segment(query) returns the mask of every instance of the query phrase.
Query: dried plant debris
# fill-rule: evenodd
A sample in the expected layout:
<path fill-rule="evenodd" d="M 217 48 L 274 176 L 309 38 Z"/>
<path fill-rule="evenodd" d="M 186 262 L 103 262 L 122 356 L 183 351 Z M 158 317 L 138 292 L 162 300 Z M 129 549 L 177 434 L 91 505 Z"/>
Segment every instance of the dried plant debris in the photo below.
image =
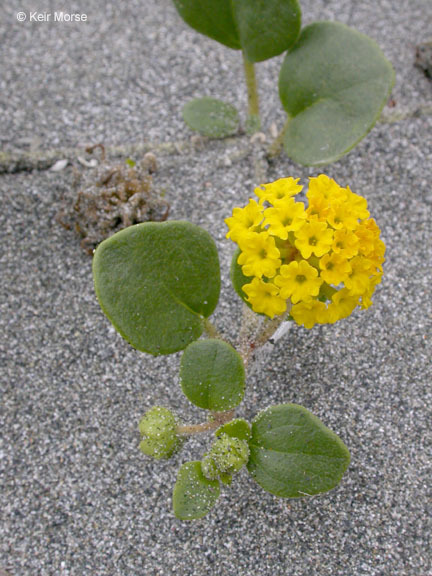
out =
<path fill-rule="evenodd" d="M 161 194 L 155 191 L 152 184 L 153 174 L 157 169 L 157 164 L 155 155 L 151 153 L 146 154 L 141 162 L 137 162 L 127 159 L 124 163 L 112 164 L 106 162 L 104 149 L 102 145 L 98 145 L 102 152 L 100 167 L 87 170 L 82 174 L 77 171 L 77 184 L 78 194 L 73 205 L 60 214 L 58 218 L 59 222 L 68 229 L 74 228 L 82 238 L 81 246 L 91 255 L 95 247 L 103 240 L 118 231 L 131 225 L 148 221 L 165 221 L 169 212 L 169 203 L 163 198 Z M 91 153 L 96 146 L 86 150 Z"/>
<path fill-rule="evenodd" d="M 432 41 L 419 44 L 416 48 L 416 56 L 415 65 L 423 70 L 425 74 L 428 78 L 432 79 Z"/>

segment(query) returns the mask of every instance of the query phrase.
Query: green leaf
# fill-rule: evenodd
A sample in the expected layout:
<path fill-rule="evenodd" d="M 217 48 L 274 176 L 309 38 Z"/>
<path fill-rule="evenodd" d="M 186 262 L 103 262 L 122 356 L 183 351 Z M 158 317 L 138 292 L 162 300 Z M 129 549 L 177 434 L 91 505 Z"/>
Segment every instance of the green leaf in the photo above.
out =
<path fill-rule="evenodd" d="M 179 470 L 173 493 L 173 507 L 176 517 L 182 520 L 192 520 L 201 518 L 207 514 L 216 502 L 220 494 L 220 488 L 218 480 L 209 480 L 203 476 L 200 461 L 197 461 L 184 463 Z"/>
<path fill-rule="evenodd" d="M 182 18 L 186 23 L 197 31 L 233 49 L 240 49 L 241 47 L 233 12 L 231 0 L 218 0 L 216 7 L 214 0 L 173 0 L 175 7 Z"/>
<path fill-rule="evenodd" d="M 251 277 L 247 277 L 243 274 L 241 266 L 237 262 L 239 256 L 241 252 L 238 248 L 233 255 L 231 263 L 230 271 L 230 275 L 233 286 L 236 292 L 241 299 L 251 308 L 252 308 L 250 304 L 247 299 L 247 295 L 242 290 L 243 285 L 250 283 L 253 279 Z"/>
<path fill-rule="evenodd" d="M 299 4 L 297 0 L 218 0 L 216 7 L 214 0 L 173 0 L 180 15 L 186 23 L 199 32 L 233 49 L 242 49 L 250 61 L 255 62 L 262 61 L 280 54 L 289 48 L 295 41 L 300 31 L 301 19 L 301 13 Z"/>
<path fill-rule="evenodd" d="M 251 436 L 251 429 L 249 424 L 246 420 L 242 419 L 234 419 L 219 427 L 214 434 L 218 437 L 224 434 L 242 440 L 248 441 Z"/>
<path fill-rule="evenodd" d="M 334 162 L 354 147 L 371 129 L 379 117 L 394 84 L 394 71 L 377 44 L 370 38 L 342 24 L 333 22 L 318 22 L 304 28 L 296 44 L 286 56 L 281 69 L 279 81 L 280 99 L 289 117 L 284 143 L 286 153 L 296 162 L 306 165 L 318 165 Z"/>
<path fill-rule="evenodd" d="M 247 466 L 251 475 L 263 489 L 280 497 L 296 498 L 328 491 L 337 485 L 349 464 L 350 456 L 345 444 L 316 417 L 303 407 L 293 404 L 286 404 L 272 407 L 258 414 L 252 424 L 252 437 L 249 442 L 250 458 Z"/>
<path fill-rule="evenodd" d="M 278 55 L 289 49 L 294 43 L 299 35 L 301 23 L 301 10 L 297 0 L 231 0 L 240 39 L 241 46 L 249 60 L 253 62 L 263 61 Z"/>
<path fill-rule="evenodd" d="M 198 99 L 192 100 L 185 105 L 182 112 L 184 120 L 191 129 L 199 132 L 209 138 L 224 138 L 234 134 L 238 131 L 239 119 L 237 111 L 235 107 L 216 99 L 205 97 Z"/>
<path fill-rule="evenodd" d="M 216 307 L 220 288 L 220 277 L 218 256 L 214 242 L 206 231 L 188 222 L 173 221 L 161 223 L 149 222 L 126 228 L 101 243 L 96 250 L 93 262 L 93 269 L 96 295 L 103 310 L 118 332 L 135 348 L 155 355 L 172 353 L 185 348 L 191 342 L 197 339 L 203 331 L 203 319 L 209 316 Z"/>
<path fill-rule="evenodd" d="M 198 407 L 214 411 L 224 411 L 232 409 L 240 403 L 243 398 L 245 383 L 245 371 L 242 359 L 233 347 L 221 340 L 213 339 L 207 339 L 192 343 L 186 349 L 181 359 L 180 374 L 180 380 L 183 392 L 190 401 Z"/>

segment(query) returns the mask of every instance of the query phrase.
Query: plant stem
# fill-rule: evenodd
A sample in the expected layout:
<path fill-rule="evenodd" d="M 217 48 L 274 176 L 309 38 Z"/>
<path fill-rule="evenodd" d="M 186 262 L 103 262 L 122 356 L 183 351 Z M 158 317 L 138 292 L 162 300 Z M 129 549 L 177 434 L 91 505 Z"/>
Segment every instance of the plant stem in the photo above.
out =
<path fill-rule="evenodd" d="M 260 330 L 257 330 L 256 320 L 257 316 L 244 304 L 242 323 L 240 331 L 238 350 L 243 359 L 245 367 L 248 365 L 254 351 L 265 344 L 276 331 L 281 324 L 285 321 L 289 313 L 290 306 L 283 315 L 270 319 L 266 318 L 262 324 Z"/>
<path fill-rule="evenodd" d="M 282 129 L 276 138 L 271 145 L 268 150 L 267 157 L 270 158 L 276 158 L 281 152 L 283 145 L 284 138 L 290 121 L 290 117 L 288 116 L 286 121 Z"/>
<path fill-rule="evenodd" d="M 206 422 L 198 424 L 192 425 L 182 425 L 177 427 L 177 433 L 183 435 L 193 435 L 217 429 L 222 425 L 232 420 L 234 415 L 234 411 L 229 411 L 225 412 L 212 412 L 212 418 Z"/>
<path fill-rule="evenodd" d="M 267 319 L 262 328 L 261 332 L 257 336 L 255 342 L 255 347 L 257 348 L 265 344 L 273 335 L 279 327 L 286 319 L 289 314 L 289 308 L 287 311 L 281 315 L 269 320 Z"/>
<path fill-rule="evenodd" d="M 253 349 L 252 341 L 258 328 L 259 317 L 244 303 L 243 303 L 241 324 L 239 333 L 237 349 L 240 355 L 242 356 L 245 367 L 246 367 L 251 353 Z"/>
<path fill-rule="evenodd" d="M 210 338 L 212 338 L 224 340 L 223 336 L 222 335 L 208 318 L 204 318 L 204 327 L 205 331 Z"/>
<path fill-rule="evenodd" d="M 257 86 L 254 63 L 248 60 L 247 56 L 242 51 L 244 71 L 248 97 L 248 108 L 247 131 L 250 135 L 260 130 L 259 98 L 257 90 Z"/>

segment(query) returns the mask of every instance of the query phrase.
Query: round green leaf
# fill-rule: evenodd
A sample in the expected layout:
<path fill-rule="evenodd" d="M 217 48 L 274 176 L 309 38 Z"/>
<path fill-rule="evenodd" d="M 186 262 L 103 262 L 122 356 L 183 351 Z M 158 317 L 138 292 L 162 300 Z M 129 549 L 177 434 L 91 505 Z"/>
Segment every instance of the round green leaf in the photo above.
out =
<path fill-rule="evenodd" d="M 263 61 L 278 55 L 289 49 L 294 43 L 299 35 L 301 23 L 301 10 L 297 0 L 231 0 L 240 39 L 240 44 L 248 59 L 252 62 Z"/>
<path fill-rule="evenodd" d="M 279 81 L 280 99 L 289 117 L 284 143 L 286 153 L 296 162 L 306 165 L 318 165 L 333 162 L 348 152 L 369 132 L 379 117 L 394 84 L 394 71 L 377 44 L 370 38 L 342 24 L 333 22 L 318 22 L 304 28 L 296 44 L 286 56 L 281 69 Z"/>
<path fill-rule="evenodd" d="M 182 18 L 186 23 L 197 31 L 233 49 L 240 49 L 241 46 L 233 13 L 231 0 L 218 0 L 216 7 L 213 0 L 173 0 L 175 7 Z"/>
<path fill-rule="evenodd" d="M 234 419 L 219 427 L 214 434 L 218 437 L 224 434 L 242 440 L 248 441 L 251 436 L 251 429 L 249 424 L 246 420 L 242 419 Z"/>
<path fill-rule="evenodd" d="M 216 247 L 210 235 L 205 230 L 187 222 L 174 221 L 161 223 L 149 222 L 126 228 L 101 243 L 96 250 L 93 262 L 93 270 L 96 294 L 101 307 L 118 332 L 135 348 L 155 355 L 172 353 L 185 348 L 191 342 L 199 337 L 203 330 L 203 318 L 208 317 L 216 307 L 220 288 L 220 272 Z"/>
<path fill-rule="evenodd" d="M 234 254 L 232 258 L 230 270 L 230 275 L 233 286 L 236 292 L 241 299 L 251 308 L 251 306 L 247 299 L 247 295 L 245 293 L 242 289 L 243 285 L 250 283 L 253 279 L 251 277 L 247 277 L 243 274 L 241 266 L 237 262 L 239 256 L 241 252 L 240 249 L 237 249 Z"/>
<path fill-rule="evenodd" d="M 220 488 L 218 480 L 209 480 L 203 476 L 200 461 L 197 461 L 184 463 L 179 470 L 173 493 L 173 507 L 175 516 L 182 520 L 192 520 L 201 518 L 207 514 L 216 502 L 220 494 Z"/>
<path fill-rule="evenodd" d="M 223 138 L 234 134 L 238 131 L 239 121 L 237 110 L 231 105 L 216 99 L 206 97 L 193 100 L 184 105 L 182 113 L 186 124 L 192 129 L 210 138 Z"/>
<path fill-rule="evenodd" d="M 182 356 L 180 370 L 180 380 L 183 392 L 190 401 L 196 406 L 213 411 L 225 411 L 233 408 L 239 404 L 243 398 L 245 383 L 245 371 L 242 359 L 233 347 L 221 340 L 213 339 L 208 339 L 195 342 L 188 346 Z"/>
<path fill-rule="evenodd" d="M 316 417 L 303 407 L 293 404 L 286 404 L 272 407 L 258 414 L 252 424 L 252 437 L 249 442 L 250 458 L 247 466 L 251 475 L 263 489 L 280 497 L 294 498 L 316 494 L 330 490 L 338 484 L 350 462 L 350 455 L 344 443 Z"/>
<path fill-rule="evenodd" d="M 251 62 L 262 61 L 280 54 L 289 48 L 295 41 L 300 31 L 301 19 L 301 10 L 297 0 L 218 0 L 216 7 L 214 0 L 173 0 L 180 15 L 186 23 L 199 32 L 233 49 L 242 49 Z"/>

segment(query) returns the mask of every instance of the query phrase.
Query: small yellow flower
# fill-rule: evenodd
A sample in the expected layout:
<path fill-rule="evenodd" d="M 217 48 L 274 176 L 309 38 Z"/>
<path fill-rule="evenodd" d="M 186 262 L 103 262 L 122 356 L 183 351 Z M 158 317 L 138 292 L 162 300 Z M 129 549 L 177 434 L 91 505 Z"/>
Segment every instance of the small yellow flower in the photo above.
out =
<path fill-rule="evenodd" d="M 317 300 L 310 300 L 293 305 L 290 312 L 296 323 L 300 325 L 304 325 L 307 329 L 311 329 L 314 325 L 318 323 L 320 324 L 328 322 L 326 305 L 322 302 Z"/>
<path fill-rule="evenodd" d="M 273 204 L 278 200 L 280 200 L 294 196 L 303 190 L 303 186 L 297 184 L 299 179 L 287 178 L 279 179 L 272 183 L 262 184 L 260 188 L 255 188 L 255 193 L 260 200 L 259 203 L 262 204 L 266 202 Z"/>
<path fill-rule="evenodd" d="M 327 199 L 322 196 L 314 196 L 309 199 L 309 204 L 306 213 L 309 220 L 313 220 L 326 221 L 330 210 L 330 205 Z"/>
<path fill-rule="evenodd" d="M 357 256 L 350 260 L 350 264 L 352 269 L 349 275 L 346 279 L 344 283 L 349 292 L 353 296 L 357 296 L 361 295 L 367 291 L 369 287 L 371 272 L 370 262 L 365 258 L 361 256 Z"/>
<path fill-rule="evenodd" d="M 320 276 L 326 283 L 335 285 L 336 286 L 345 281 L 351 271 L 351 266 L 346 258 L 343 255 L 332 252 L 331 254 L 327 253 L 321 258 L 319 264 L 321 271 Z"/>
<path fill-rule="evenodd" d="M 263 276 L 270 278 L 276 275 L 276 271 L 280 267 L 281 263 L 279 250 L 276 247 L 274 238 L 265 231 L 260 233 L 250 233 L 245 242 L 240 244 L 241 252 L 237 261 L 240 266 L 242 266 L 242 270 L 245 276 L 255 276 L 259 278 Z"/>
<path fill-rule="evenodd" d="M 267 208 L 264 212 L 265 219 L 263 225 L 264 226 L 268 226 L 268 232 L 273 235 L 283 240 L 288 239 L 288 232 L 298 230 L 302 225 L 306 217 L 306 214 L 304 210 L 304 204 L 300 202 L 296 202 L 293 198 L 287 198 L 283 200 L 274 201 L 274 207 Z"/>
<path fill-rule="evenodd" d="M 353 296 L 346 288 L 342 288 L 332 296 L 332 301 L 328 307 L 327 312 L 327 323 L 334 323 L 339 320 L 349 316 L 357 306 L 359 298 L 358 296 Z"/>
<path fill-rule="evenodd" d="M 385 250 L 385 244 L 380 239 L 376 239 L 374 249 L 374 251 L 367 256 L 371 266 L 372 273 L 375 273 L 378 269 L 382 274 L 383 268 L 382 266 L 385 260 L 384 256 Z"/>
<path fill-rule="evenodd" d="M 243 208 L 237 207 L 233 209 L 232 217 L 225 219 L 225 222 L 229 229 L 229 231 L 225 236 L 231 239 L 236 242 L 239 237 L 244 236 L 244 233 L 253 231 L 261 222 L 263 218 L 262 213 L 262 209 L 255 200 L 250 199 L 248 204 Z"/>
<path fill-rule="evenodd" d="M 356 234 L 351 231 L 341 229 L 343 230 L 336 230 L 334 234 L 332 248 L 333 252 L 341 255 L 348 259 L 358 254 L 359 239 Z"/>
<path fill-rule="evenodd" d="M 255 312 L 265 314 L 271 318 L 272 318 L 276 315 L 280 315 L 284 313 L 287 307 L 286 299 L 280 297 L 278 288 L 273 284 L 269 282 L 267 283 L 258 278 L 254 278 L 251 283 L 243 285 L 242 289 L 247 294 L 249 302 Z"/>
<path fill-rule="evenodd" d="M 347 198 L 347 202 L 349 205 L 352 211 L 356 216 L 356 218 L 363 219 L 369 218 L 370 214 L 367 208 L 367 200 L 363 197 L 354 193 L 350 189 L 347 185 L 348 194 Z"/>
<path fill-rule="evenodd" d="M 327 221 L 332 227 L 336 229 L 355 230 L 358 225 L 358 219 L 352 212 L 347 202 L 338 202 L 333 204 L 332 204 L 327 217 Z"/>
<path fill-rule="evenodd" d="M 309 200 L 319 197 L 323 198 L 330 202 L 342 201 L 347 197 L 348 191 L 340 187 L 334 180 L 323 174 L 322 174 L 314 178 L 309 178 L 309 188 L 307 194 Z"/>
<path fill-rule="evenodd" d="M 374 220 L 375 219 L 368 219 L 361 222 L 359 226 L 355 231 L 355 233 L 359 240 L 359 252 L 364 255 L 367 256 L 375 250 L 376 244 L 380 242 L 379 237 L 380 231 Z"/>
<path fill-rule="evenodd" d="M 377 285 L 381 282 L 382 274 L 379 274 L 370 279 L 370 283 L 368 289 L 361 297 L 361 309 L 365 309 L 369 308 L 372 304 L 372 302 L 371 298 L 374 292 Z"/>
<path fill-rule="evenodd" d="M 312 221 L 304 224 L 295 234 L 295 244 L 302 254 L 303 258 L 308 259 L 312 253 L 319 257 L 330 251 L 333 240 L 333 230 L 327 227 L 326 222 Z"/>
<path fill-rule="evenodd" d="M 297 303 L 301 300 L 306 300 L 318 295 L 320 287 L 323 281 L 318 275 L 317 270 L 304 260 L 299 261 L 301 262 L 294 261 L 287 265 L 282 265 L 280 269 L 280 275 L 275 278 L 275 284 L 280 287 L 280 295 L 284 298 L 290 298 L 293 304 Z"/>

